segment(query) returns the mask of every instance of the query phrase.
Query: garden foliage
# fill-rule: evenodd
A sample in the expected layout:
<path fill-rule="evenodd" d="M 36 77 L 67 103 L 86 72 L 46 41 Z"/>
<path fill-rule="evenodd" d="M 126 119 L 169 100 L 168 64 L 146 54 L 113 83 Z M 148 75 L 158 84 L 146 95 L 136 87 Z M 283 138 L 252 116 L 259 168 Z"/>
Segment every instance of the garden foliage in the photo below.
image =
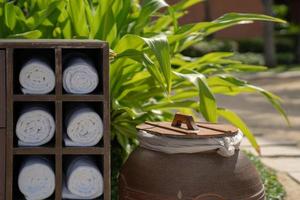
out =
<path fill-rule="evenodd" d="M 217 122 L 219 117 L 224 118 L 241 129 L 255 148 L 259 149 L 254 137 L 246 125 L 237 114 L 226 108 L 219 107 L 215 97 L 218 94 L 235 96 L 241 93 L 259 93 L 264 97 L 287 119 L 285 114 L 280 105 L 280 98 L 265 90 L 237 78 L 235 74 L 241 72 L 255 72 L 267 69 L 262 66 L 247 65 L 231 59 L 232 53 L 224 52 L 209 53 L 201 57 L 195 58 L 184 56 L 180 53 L 187 48 L 204 40 L 206 36 L 235 25 L 247 23 L 257 20 L 264 21 L 285 22 L 279 19 L 259 14 L 249 14 L 229 13 L 211 22 L 201 22 L 190 24 L 180 25 L 177 20 L 186 14 L 188 8 L 201 0 L 182 0 L 173 5 L 168 5 L 164 0 L 145 0 L 141 2 L 137 0 L 29 0 L 8 1 L 0 0 L 0 38 L 24 38 L 28 39 L 45 38 L 98 39 L 108 41 L 111 49 L 110 78 L 112 140 L 117 141 L 128 154 L 136 144 L 136 131 L 135 126 L 145 120 L 170 120 L 174 110 L 189 114 L 200 113 L 205 120 L 212 122 Z"/>

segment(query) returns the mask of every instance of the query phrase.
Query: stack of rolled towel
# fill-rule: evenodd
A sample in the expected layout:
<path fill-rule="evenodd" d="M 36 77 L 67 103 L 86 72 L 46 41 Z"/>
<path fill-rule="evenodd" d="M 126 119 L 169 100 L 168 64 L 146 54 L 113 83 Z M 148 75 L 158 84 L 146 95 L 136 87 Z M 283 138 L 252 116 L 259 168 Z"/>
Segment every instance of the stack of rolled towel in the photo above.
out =
<path fill-rule="evenodd" d="M 103 193 L 103 177 L 99 169 L 93 160 L 90 157 L 82 156 L 74 159 L 69 165 L 66 171 L 66 175 L 64 183 L 63 191 L 62 195 L 63 199 L 94 199 L 101 196 Z"/>
<path fill-rule="evenodd" d="M 24 196 L 26 200 L 41 200 L 46 199 L 52 195 L 55 189 L 55 176 L 54 172 L 50 163 L 46 158 L 40 157 L 29 157 L 22 163 L 18 178 L 18 186 L 20 191 Z"/>
<path fill-rule="evenodd" d="M 85 200 L 94 199 L 100 197 L 103 193 L 104 188 L 103 187 L 104 185 L 102 173 L 92 158 L 87 156 L 80 156 L 74 158 L 67 167 L 65 175 L 63 182 L 63 186 L 62 195 L 63 199 L 78 199 Z M 55 188 L 55 175 L 52 167 L 48 159 L 43 157 L 37 156 L 33 156 L 25 159 L 21 166 L 18 176 L 18 186 L 20 191 L 24 196 L 26 200 L 41 200 L 49 198 L 54 192 Z"/>
<path fill-rule="evenodd" d="M 87 94 L 92 92 L 97 88 L 99 81 L 99 79 L 97 71 L 93 63 L 88 58 L 84 58 L 80 56 L 77 55 L 68 60 L 66 67 L 63 73 L 63 86 L 65 90 L 67 93 L 78 94 Z"/>
<path fill-rule="evenodd" d="M 97 113 L 92 109 L 85 105 L 81 105 L 76 108 L 73 108 L 73 109 L 66 118 L 65 123 L 66 129 L 66 133 L 64 136 L 64 141 L 66 146 L 93 146 L 99 143 L 103 135 L 103 125 L 102 120 L 98 113 Z"/>
<path fill-rule="evenodd" d="M 52 69 L 48 63 L 41 59 L 37 58 L 32 58 L 27 62 L 23 65 L 19 75 L 19 81 L 21 85 L 21 89 L 24 94 L 47 94 L 51 92 L 54 88 L 55 86 L 55 75 Z"/>
<path fill-rule="evenodd" d="M 52 115 L 51 115 L 47 109 L 41 106 L 31 106 L 20 112 L 22 113 L 18 119 L 16 126 L 16 134 L 18 138 L 18 145 L 21 146 L 39 146 L 47 143 L 53 138 L 55 131 L 55 122 Z"/>
<path fill-rule="evenodd" d="M 87 94 L 93 92 L 97 87 L 99 83 L 99 77 L 96 69 L 94 63 L 88 58 L 83 56 L 77 55 L 70 58 L 66 65 L 65 69 L 63 73 L 63 87 L 67 93 L 76 94 Z M 21 89 L 24 94 L 47 94 L 54 90 L 55 84 L 55 74 L 53 70 L 49 64 L 42 59 L 38 58 L 32 58 L 22 66 L 19 76 L 19 81 L 22 88 Z"/>

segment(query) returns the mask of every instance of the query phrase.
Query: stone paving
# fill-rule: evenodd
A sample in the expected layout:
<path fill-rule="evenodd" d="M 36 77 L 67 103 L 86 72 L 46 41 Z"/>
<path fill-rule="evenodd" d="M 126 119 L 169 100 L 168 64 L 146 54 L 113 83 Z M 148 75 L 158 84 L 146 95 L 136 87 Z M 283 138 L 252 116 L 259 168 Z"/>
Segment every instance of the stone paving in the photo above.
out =
<path fill-rule="evenodd" d="M 261 159 L 264 164 L 272 168 L 277 171 L 281 172 L 285 172 L 299 184 L 300 184 L 300 148 L 296 146 L 295 142 L 283 141 L 276 141 L 268 139 L 265 139 L 261 137 L 257 137 L 257 140 L 261 147 Z M 241 145 L 241 148 L 247 151 L 249 151 L 257 155 L 257 154 L 245 138 Z"/>
<path fill-rule="evenodd" d="M 236 97 L 221 96 L 217 96 L 219 106 L 229 108 L 239 114 L 243 120 L 247 123 L 250 128 L 255 135 L 261 148 L 261 159 L 264 164 L 277 171 L 279 179 L 284 186 L 287 192 L 287 196 L 286 200 L 300 200 L 300 72 L 287 72 L 289 73 L 273 74 L 265 74 L 246 77 L 249 82 L 255 85 L 260 86 L 276 94 L 282 98 L 284 102 L 284 107 L 289 117 L 292 126 L 287 126 L 283 119 L 264 98 L 256 94 L 243 94 Z M 256 153 L 247 140 L 244 140 L 242 144 L 243 149 Z"/>

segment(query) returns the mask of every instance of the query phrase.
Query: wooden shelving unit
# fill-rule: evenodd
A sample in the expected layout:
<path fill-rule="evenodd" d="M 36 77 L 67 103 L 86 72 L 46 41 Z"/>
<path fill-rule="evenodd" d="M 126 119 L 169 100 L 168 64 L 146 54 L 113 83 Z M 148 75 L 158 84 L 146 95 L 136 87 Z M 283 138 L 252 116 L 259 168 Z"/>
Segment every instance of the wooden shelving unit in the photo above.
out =
<path fill-rule="evenodd" d="M 80 155 L 91 155 L 98 161 L 104 177 L 104 193 L 100 199 L 106 200 L 110 200 L 110 139 L 109 92 L 109 50 L 107 42 L 97 41 L 73 40 L 0 40 L 0 70 L 1 74 L 0 99 L 1 103 L 0 114 L 0 142 L 3 138 L 6 144 L 5 153 L 0 153 L 0 187 L 3 187 L 1 182 L 5 183 L 5 190 L 0 190 L 0 199 L 11 200 L 21 200 L 16 181 L 18 159 L 25 156 L 34 155 L 43 155 L 48 156 L 51 161 L 53 161 L 56 178 L 56 183 L 55 194 L 49 199 L 62 200 L 62 183 L 64 158 L 69 156 Z M 17 116 L 16 106 L 35 102 L 51 104 L 56 122 L 56 130 L 53 142 L 41 147 L 19 147 L 16 143 L 15 127 Z M 94 147 L 65 147 L 63 141 L 64 106 L 70 104 L 75 104 L 82 103 L 91 104 L 96 107 L 103 120 L 104 130 L 104 134 L 100 143 Z M 45 52 L 50 59 L 54 59 L 53 61 L 56 78 L 56 86 L 54 91 L 47 95 L 24 95 L 19 91 L 18 78 L 17 80 L 19 70 L 17 64 L 22 57 L 30 54 L 30 51 L 35 52 Z M 94 93 L 86 95 L 74 95 L 65 93 L 62 86 L 63 59 L 69 52 L 87 53 L 97 64 L 100 76 L 100 81 L 99 86 Z M 23 52 L 28 52 L 23 56 Z M 6 98 L 1 98 L 3 94 Z M 1 166 L 6 166 L 3 170 Z"/>

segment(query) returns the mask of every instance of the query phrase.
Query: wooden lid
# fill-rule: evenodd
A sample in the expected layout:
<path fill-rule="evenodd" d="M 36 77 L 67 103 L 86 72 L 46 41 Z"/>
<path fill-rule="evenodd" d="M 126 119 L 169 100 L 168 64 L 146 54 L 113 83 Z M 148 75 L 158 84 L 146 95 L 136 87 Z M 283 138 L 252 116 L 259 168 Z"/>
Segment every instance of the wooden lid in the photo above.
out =
<path fill-rule="evenodd" d="M 209 138 L 218 137 L 233 136 L 238 133 L 238 129 L 232 125 L 202 122 L 195 122 L 192 116 L 185 115 L 179 114 L 175 114 L 173 122 L 151 122 L 147 121 L 144 123 L 137 126 L 137 130 L 142 130 L 152 134 L 163 136 L 171 137 L 184 138 Z"/>

